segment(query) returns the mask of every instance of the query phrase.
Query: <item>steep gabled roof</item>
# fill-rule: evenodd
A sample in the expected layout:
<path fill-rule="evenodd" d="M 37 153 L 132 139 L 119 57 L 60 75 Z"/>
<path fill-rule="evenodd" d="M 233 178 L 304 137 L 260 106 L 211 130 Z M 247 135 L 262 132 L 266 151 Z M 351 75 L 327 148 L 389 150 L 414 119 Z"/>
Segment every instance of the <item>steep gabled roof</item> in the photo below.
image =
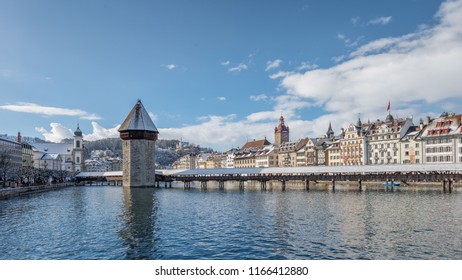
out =
<path fill-rule="evenodd" d="M 138 101 L 130 112 L 125 120 L 119 128 L 119 132 L 134 130 L 144 131 L 148 131 L 159 132 L 150 117 L 140 100 Z"/>
<path fill-rule="evenodd" d="M 245 150 L 247 149 L 254 148 L 259 149 L 263 147 L 272 144 L 265 139 L 261 139 L 263 140 L 256 140 L 248 142 L 241 148 L 241 150 Z"/>

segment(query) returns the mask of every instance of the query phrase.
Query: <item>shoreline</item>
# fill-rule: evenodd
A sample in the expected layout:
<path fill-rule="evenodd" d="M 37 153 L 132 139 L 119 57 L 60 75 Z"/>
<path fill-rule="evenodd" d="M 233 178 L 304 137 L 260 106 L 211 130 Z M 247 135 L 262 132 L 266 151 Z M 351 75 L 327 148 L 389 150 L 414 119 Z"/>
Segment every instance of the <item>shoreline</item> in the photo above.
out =
<path fill-rule="evenodd" d="M 0 189 L 0 200 L 6 200 L 12 198 L 31 194 L 38 193 L 55 190 L 73 186 L 76 184 L 72 183 L 60 183 L 58 184 L 45 185 L 31 186 L 24 187 L 8 188 Z"/>

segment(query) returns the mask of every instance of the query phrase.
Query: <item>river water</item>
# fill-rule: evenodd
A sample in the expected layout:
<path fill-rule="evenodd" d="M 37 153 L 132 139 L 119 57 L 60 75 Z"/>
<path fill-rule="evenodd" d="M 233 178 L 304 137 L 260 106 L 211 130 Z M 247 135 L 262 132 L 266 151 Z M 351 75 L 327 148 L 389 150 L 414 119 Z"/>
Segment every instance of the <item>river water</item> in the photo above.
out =
<path fill-rule="evenodd" d="M 235 189 L 184 190 L 180 185 L 167 189 L 126 189 L 119 187 L 73 187 L 6 200 L 0 202 L 0 259 L 242 259 L 462 259 L 462 193 L 457 189 L 452 193 L 444 193 L 442 188 L 399 188 L 391 192 L 378 188 L 360 192 L 352 190 L 338 188 L 335 192 L 329 189 L 280 191 L 239 190 Z"/>

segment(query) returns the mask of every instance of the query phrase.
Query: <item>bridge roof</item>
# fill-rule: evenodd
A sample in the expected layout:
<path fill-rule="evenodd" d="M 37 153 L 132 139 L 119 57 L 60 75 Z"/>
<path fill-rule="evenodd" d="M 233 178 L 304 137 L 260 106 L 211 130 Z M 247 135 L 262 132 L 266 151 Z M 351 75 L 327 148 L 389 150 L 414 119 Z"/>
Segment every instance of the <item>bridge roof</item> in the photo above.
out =
<path fill-rule="evenodd" d="M 457 172 L 462 172 L 462 164 L 410 164 L 408 165 L 375 165 L 353 166 L 319 166 L 297 167 L 281 167 L 259 168 L 231 168 L 209 169 L 197 169 L 183 170 L 175 173 L 173 171 L 170 175 L 233 175 L 256 174 L 314 174 L 337 173 L 347 174 L 350 173 L 384 173 L 407 172 L 442 172 L 446 171 Z"/>

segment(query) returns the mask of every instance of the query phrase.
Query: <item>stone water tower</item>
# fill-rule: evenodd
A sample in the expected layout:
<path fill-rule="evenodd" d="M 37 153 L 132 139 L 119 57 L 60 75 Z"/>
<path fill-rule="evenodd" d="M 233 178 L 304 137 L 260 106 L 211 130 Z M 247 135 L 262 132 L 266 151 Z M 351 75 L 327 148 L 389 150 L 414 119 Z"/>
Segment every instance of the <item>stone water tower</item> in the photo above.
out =
<path fill-rule="evenodd" d="M 140 100 L 138 101 L 130 112 L 125 120 L 119 128 L 120 136 L 123 141 L 123 187 L 154 187 L 155 183 L 155 143 L 159 133 L 157 129 Z"/>

